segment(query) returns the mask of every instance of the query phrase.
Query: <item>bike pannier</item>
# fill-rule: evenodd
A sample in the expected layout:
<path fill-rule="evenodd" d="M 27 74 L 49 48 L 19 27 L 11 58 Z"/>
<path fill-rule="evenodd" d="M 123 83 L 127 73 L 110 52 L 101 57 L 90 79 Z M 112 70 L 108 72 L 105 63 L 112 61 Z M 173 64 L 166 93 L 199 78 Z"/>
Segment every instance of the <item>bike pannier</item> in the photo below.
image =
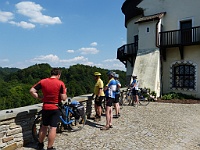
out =
<path fill-rule="evenodd" d="M 80 103 L 76 101 L 73 101 L 70 105 L 72 108 L 73 106 L 73 110 L 74 112 L 76 117 L 83 116 L 85 112 L 84 106 Z"/>

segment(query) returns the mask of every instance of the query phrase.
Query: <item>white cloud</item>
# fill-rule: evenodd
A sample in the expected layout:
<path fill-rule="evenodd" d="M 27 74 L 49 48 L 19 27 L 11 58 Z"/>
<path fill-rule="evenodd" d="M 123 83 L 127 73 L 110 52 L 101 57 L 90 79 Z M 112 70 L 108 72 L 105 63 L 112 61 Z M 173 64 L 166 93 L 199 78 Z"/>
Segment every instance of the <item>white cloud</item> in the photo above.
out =
<path fill-rule="evenodd" d="M 67 50 L 68 53 L 74 53 L 74 50 Z"/>
<path fill-rule="evenodd" d="M 125 72 L 126 69 L 124 64 L 117 59 L 107 59 L 103 61 L 103 65 L 105 69 L 106 68 L 112 70 L 114 69 L 119 70 L 124 70 Z"/>
<path fill-rule="evenodd" d="M 79 64 L 77 63 L 83 64 L 87 64 L 85 65 L 92 64 L 92 62 L 88 62 L 88 58 L 86 58 L 83 56 L 79 56 L 69 59 L 61 59 L 56 55 L 50 54 L 48 55 L 42 55 L 37 57 L 30 60 L 30 62 L 35 63 L 49 63 L 50 65 L 59 64 L 57 65 L 68 67 L 70 65 Z"/>
<path fill-rule="evenodd" d="M 31 23 L 25 22 L 24 21 L 18 22 L 10 21 L 9 23 L 17 26 L 20 27 L 27 29 L 30 29 L 35 28 L 35 25 Z"/>
<path fill-rule="evenodd" d="M 97 46 L 97 42 L 94 42 L 89 45 L 91 46 Z"/>
<path fill-rule="evenodd" d="M 59 62 L 59 57 L 55 55 L 51 54 L 45 56 L 43 55 L 42 55 L 32 59 L 31 62 L 39 63 L 46 62 Z"/>
<path fill-rule="evenodd" d="M 102 62 L 114 62 L 112 63 L 117 62 L 120 60 L 114 59 L 107 59 Z"/>
<path fill-rule="evenodd" d="M 79 51 L 81 51 L 81 54 L 96 54 L 100 51 L 95 48 L 80 48 Z"/>
<path fill-rule="evenodd" d="M 88 59 L 82 56 L 78 56 L 76 57 L 75 57 L 71 59 L 60 60 L 60 62 L 68 63 L 72 64 L 70 63 L 76 63 L 87 62 L 88 60 Z"/>
<path fill-rule="evenodd" d="M 19 2 L 21 3 L 16 4 L 17 11 L 20 15 L 21 14 L 30 18 L 29 21 L 34 23 L 47 24 L 60 24 L 62 23 L 59 17 L 53 17 L 44 15 L 40 12 L 44 10 L 39 4 L 35 4 L 34 2 L 26 1 L 23 2 Z"/>
<path fill-rule="evenodd" d="M 14 17 L 13 13 L 10 12 L 0 11 L 0 22 L 8 22 L 8 21 L 13 19 Z"/>

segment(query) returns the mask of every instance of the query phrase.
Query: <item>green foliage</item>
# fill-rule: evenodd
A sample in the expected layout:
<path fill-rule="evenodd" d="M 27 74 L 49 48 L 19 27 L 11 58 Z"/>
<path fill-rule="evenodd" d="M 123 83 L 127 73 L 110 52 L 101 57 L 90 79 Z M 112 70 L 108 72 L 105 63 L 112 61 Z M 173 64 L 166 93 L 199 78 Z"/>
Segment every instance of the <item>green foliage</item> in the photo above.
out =
<path fill-rule="evenodd" d="M 29 92 L 30 88 L 41 79 L 46 78 L 50 76 L 50 72 L 52 68 L 49 64 L 36 64 L 25 69 L 9 68 L 4 68 L 6 69 L 0 67 L 0 110 L 20 107 L 40 103 L 40 101 L 32 97 Z M 88 94 L 93 92 L 94 85 L 96 81 L 93 75 L 96 70 L 102 74 L 101 78 L 106 86 L 108 79 L 107 74 L 108 70 L 100 68 L 77 64 L 78 65 L 71 66 L 68 69 L 64 68 L 60 68 L 62 71 L 61 79 L 65 84 L 67 88 L 67 93 L 68 97 L 72 97 L 80 95 Z M 126 72 L 118 70 L 112 70 L 119 74 L 120 78 L 119 78 L 123 88 L 126 82 Z"/>
<path fill-rule="evenodd" d="M 169 92 L 171 93 L 164 94 L 162 97 L 163 100 L 179 99 L 197 99 L 193 96 L 192 95 L 188 95 L 181 93 Z"/>

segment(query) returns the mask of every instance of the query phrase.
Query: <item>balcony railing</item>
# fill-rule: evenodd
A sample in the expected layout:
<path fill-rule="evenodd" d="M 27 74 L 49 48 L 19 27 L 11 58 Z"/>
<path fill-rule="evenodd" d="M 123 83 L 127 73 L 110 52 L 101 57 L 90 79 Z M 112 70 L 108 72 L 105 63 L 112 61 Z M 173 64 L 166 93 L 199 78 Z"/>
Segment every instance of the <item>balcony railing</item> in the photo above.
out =
<path fill-rule="evenodd" d="M 176 30 L 161 32 L 159 33 L 160 39 L 160 44 L 159 42 L 160 47 L 171 47 L 182 46 L 195 45 L 200 44 L 200 26 L 196 27 L 194 27 L 182 30 Z"/>
<path fill-rule="evenodd" d="M 131 64 L 132 65 L 133 65 L 133 61 L 136 57 L 138 48 L 138 43 L 137 41 L 134 43 L 124 45 L 119 48 L 118 47 L 117 54 L 117 59 L 118 59 L 127 66 L 127 62 L 128 60 Z"/>
<path fill-rule="evenodd" d="M 124 60 L 128 59 L 126 58 L 131 56 L 134 55 L 136 56 L 137 55 L 138 45 L 139 44 L 133 43 L 129 44 L 128 44 L 121 46 L 122 47 L 118 48 L 117 53 L 117 59 Z"/>

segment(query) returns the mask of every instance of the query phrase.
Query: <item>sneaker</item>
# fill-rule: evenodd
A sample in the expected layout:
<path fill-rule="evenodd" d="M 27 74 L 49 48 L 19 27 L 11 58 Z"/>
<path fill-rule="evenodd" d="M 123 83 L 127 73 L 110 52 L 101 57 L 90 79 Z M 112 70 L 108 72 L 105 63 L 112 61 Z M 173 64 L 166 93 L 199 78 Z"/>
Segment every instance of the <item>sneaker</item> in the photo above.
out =
<path fill-rule="evenodd" d="M 38 143 L 37 148 L 37 150 L 43 150 L 44 148 L 44 143 Z"/>
<path fill-rule="evenodd" d="M 47 150 L 56 150 L 56 148 L 52 147 L 51 148 L 47 148 Z"/>

